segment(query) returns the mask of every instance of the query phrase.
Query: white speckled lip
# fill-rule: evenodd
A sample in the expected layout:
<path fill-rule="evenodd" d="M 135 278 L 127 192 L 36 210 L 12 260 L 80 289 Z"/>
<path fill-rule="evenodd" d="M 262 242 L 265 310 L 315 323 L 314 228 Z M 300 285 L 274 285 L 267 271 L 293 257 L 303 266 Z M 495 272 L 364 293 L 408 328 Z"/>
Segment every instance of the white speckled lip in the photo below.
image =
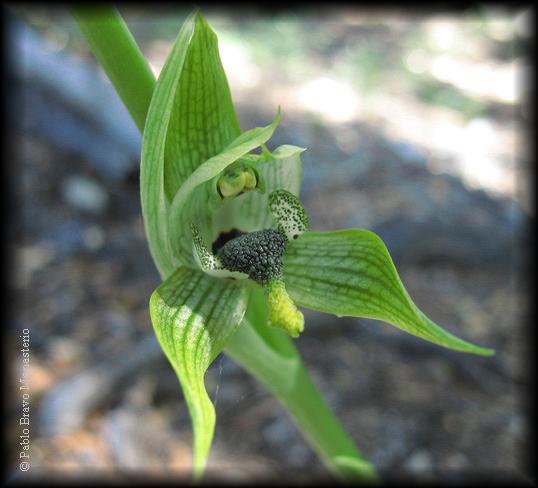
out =
<path fill-rule="evenodd" d="M 193 254 L 196 264 L 208 275 L 220 278 L 225 278 L 244 279 L 248 278 L 248 275 L 240 272 L 228 270 L 223 266 L 219 257 L 215 255 L 206 247 L 197 227 L 193 224 L 191 224 L 191 229 L 193 236 Z"/>
<path fill-rule="evenodd" d="M 279 189 L 272 192 L 269 196 L 269 208 L 279 230 L 286 236 L 289 241 L 293 240 L 308 230 L 308 216 L 303 206 L 298 198 L 291 193 L 283 189 Z"/>

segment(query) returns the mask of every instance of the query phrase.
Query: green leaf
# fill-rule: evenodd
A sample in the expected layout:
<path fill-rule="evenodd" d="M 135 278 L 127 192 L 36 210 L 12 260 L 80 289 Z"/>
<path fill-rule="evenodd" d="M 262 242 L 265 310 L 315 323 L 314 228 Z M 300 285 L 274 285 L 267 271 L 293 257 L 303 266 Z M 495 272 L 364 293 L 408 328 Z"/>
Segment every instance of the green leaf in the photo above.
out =
<path fill-rule="evenodd" d="M 172 253 L 175 265 L 194 265 L 194 260 L 192 248 L 192 237 L 190 231 L 190 224 L 196 221 L 202 232 L 210 229 L 214 210 L 210 204 L 211 192 L 210 181 L 238 159 L 267 141 L 272 135 L 281 118 L 278 112 L 273 122 L 269 126 L 254 128 L 240 135 L 220 153 L 214 156 L 198 167 L 187 179 L 176 194 L 169 212 L 169 226 L 171 233 L 170 249 Z"/>
<path fill-rule="evenodd" d="M 154 77 L 136 42 L 118 11 L 109 5 L 88 5 L 72 3 L 69 8 L 81 31 L 85 37 L 93 53 L 101 65 L 129 112 L 140 131 L 143 131 L 148 108 L 155 83 Z"/>
<path fill-rule="evenodd" d="M 220 61 L 216 35 L 199 13 L 192 13 L 183 25 L 158 79 L 148 112 L 143 136 L 141 170 L 140 175 L 142 210 L 151 253 L 163 279 L 177 267 L 177 261 L 172 260 L 168 223 L 171 201 L 181 185 L 198 166 L 221 151 L 240 135 L 240 129 L 234 109 L 227 81 Z"/>
<path fill-rule="evenodd" d="M 377 235 L 367 230 L 350 229 L 334 232 L 307 232 L 294 241 L 290 242 L 284 257 L 284 280 L 289 294 L 298 305 L 316 310 L 335 314 L 370 318 L 382 320 L 419 337 L 451 349 L 483 355 L 494 355 L 493 350 L 475 346 L 447 332 L 433 322 L 422 313 L 413 302 L 403 285 L 385 245 Z"/>
<path fill-rule="evenodd" d="M 153 325 L 158 340 L 180 381 L 193 425 L 194 441 L 194 463 L 195 477 L 201 476 L 206 463 L 213 436 L 215 421 L 215 410 L 204 386 L 204 375 L 210 364 L 222 350 L 239 325 L 244 315 L 248 299 L 248 291 L 233 281 L 211 278 L 202 272 L 184 268 L 180 268 L 155 290 L 150 299 L 150 312 Z"/>

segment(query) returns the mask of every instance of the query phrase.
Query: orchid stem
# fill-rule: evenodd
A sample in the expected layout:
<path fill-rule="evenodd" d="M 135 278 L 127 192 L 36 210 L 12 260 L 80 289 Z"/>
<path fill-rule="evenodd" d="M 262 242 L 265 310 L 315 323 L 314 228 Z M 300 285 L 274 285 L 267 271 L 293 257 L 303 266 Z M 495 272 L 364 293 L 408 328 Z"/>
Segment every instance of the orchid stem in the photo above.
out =
<path fill-rule="evenodd" d="M 329 408 L 308 373 L 295 346 L 285 333 L 265 325 L 261 304 L 262 297 L 255 290 L 246 318 L 236 334 L 231 338 L 224 352 L 243 367 L 269 389 L 286 408 L 303 434 L 331 472 L 343 480 L 374 483 L 379 480 L 374 466 L 363 458 L 353 442 Z"/>

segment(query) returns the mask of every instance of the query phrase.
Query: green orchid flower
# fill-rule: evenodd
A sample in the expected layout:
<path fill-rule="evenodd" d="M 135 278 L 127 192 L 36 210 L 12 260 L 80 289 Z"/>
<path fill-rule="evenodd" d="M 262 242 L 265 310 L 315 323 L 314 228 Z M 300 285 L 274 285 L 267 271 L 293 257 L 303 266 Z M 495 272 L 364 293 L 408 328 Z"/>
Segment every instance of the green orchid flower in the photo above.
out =
<path fill-rule="evenodd" d="M 299 199 L 302 148 L 287 144 L 270 151 L 265 145 L 280 122 L 280 109 L 271 125 L 241 132 L 224 72 L 220 61 L 216 36 L 201 15 L 195 12 L 185 22 L 162 70 L 151 99 L 143 136 L 141 175 L 142 212 L 150 250 L 163 281 L 150 298 L 150 312 L 155 333 L 179 379 L 192 420 L 194 435 L 194 465 L 197 478 L 203 471 L 211 445 L 215 422 L 215 410 L 204 386 L 205 371 L 223 350 L 267 384 L 289 409 L 319 453 L 335 471 L 374 475 L 373 467 L 363 459 L 318 397 L 289 338 L 309 332 L 298 306 L 341 316 L 366 317 L 381 320 L 441 346 L 481 355 L 492 355 L 492 350 L 478 347 L 458 338 L 439 327 L 419 310 L 404 288 L 385 245 L 378 236 L 368 230 L 352 229 L 330 232 L 309 232 L 307 214 Z"/>

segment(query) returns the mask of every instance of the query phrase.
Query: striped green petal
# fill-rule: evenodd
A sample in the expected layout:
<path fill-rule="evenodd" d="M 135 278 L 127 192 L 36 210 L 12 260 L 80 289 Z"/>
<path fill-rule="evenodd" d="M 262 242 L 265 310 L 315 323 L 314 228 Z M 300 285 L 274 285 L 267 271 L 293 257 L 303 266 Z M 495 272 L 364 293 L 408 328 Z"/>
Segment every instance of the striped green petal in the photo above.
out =
<path fill-rule="evenodd" d="M 186 268 L 179 268 L 153 292 L 150 301 L 150 315 L 157 338 L 179 379 L 192 421 L 194 437 L 194 473 L 196 478 L 200 477 L 205 466 L 212 441 L 215 423 L 215 410 L 205 388 L 204 377 L 207 368 L 222 350 L 243 319 L 248 299 L 248 290 L 232 281 L 212 278 L 202 272 Z"/>
<path fill-rule="evenodd" d="M 216 35 L 199 13 L 192 13 L 183 25 L 158 78 L 148 111 L 143 135 L 140 179 L 142 212 L 151 253 L 163 279 L 177 267 L 170 244 L 177 236 L 170 237 L 170 229 L 168 225 L 170 207 L 175 194 L 193 171 L 210 158 L 218 154 L 241 134 L 225 74 L 220 60 Z"/>
<path fill-rule="evenodd" d="M 350 229 L 333 232 L 307 232 L 294 241 L 289 242 L 284 258 L 284 279 L 288 292 L 297 305 L 341 316 L 365 317 L 385 321 L 409 333 L 442 346 L 461 351 L 483 355 L 494 355 L 493 350 L 476 346 L 454 336 L 437 325 L 422 313 L 413 302 L 401 281 L 387 249 L 381 239 L 374 233 L 366 230 Z"/>

